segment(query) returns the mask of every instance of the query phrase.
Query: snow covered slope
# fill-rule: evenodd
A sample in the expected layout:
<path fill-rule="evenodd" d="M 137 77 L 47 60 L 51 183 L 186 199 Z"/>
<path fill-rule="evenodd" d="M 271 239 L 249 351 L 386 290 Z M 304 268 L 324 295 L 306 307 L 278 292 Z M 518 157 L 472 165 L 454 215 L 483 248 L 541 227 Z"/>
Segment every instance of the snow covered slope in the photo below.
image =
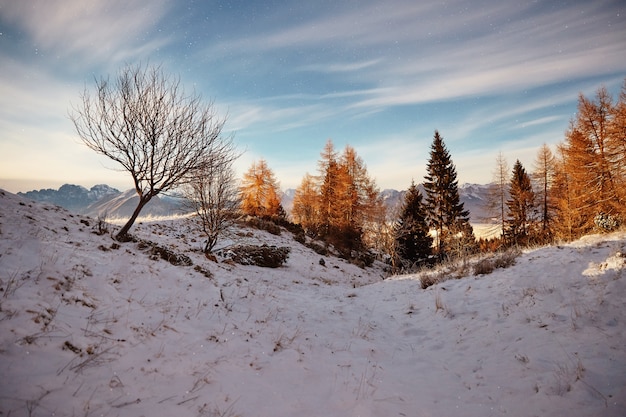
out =
<path fill-rule="evenodd" d="M 118 244 L 108 234 L 96 235 L 94 221 L 51 205 L 34 203 L 0 190 L 0 415 L 11 416 L 470 416 L 622 416 L 626 414 L 626 278 L 622 276 L 626 255 L 626 234 L 595 236 L 567 245 L 528 251 L 510 268 L 487 275 L 451 280 L 422 291 L 418 276 L 400 276 L 382 280 L 380 268 L 362 269 L 328 257 L 322 267 L 319 255 L 296 243 L 288 232 L 275 236 L 254 229 L 233 232 L 232 242 L 292 247 L 287 266 L 275 269 L 210 262 L 198 250 L 201 242 L 191 219 L 139 224 L 133 234 L 191 258 L 193 266 L 176 266 L 151 256 L 144 245 L 131 242 Z"/>

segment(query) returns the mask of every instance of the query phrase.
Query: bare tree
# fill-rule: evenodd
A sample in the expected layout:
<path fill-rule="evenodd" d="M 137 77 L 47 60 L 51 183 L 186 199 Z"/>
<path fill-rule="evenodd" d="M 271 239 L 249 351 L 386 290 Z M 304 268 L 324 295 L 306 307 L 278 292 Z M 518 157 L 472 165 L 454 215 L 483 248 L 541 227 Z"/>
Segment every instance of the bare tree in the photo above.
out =
<path fill-rule="evenodd" d="M 549 146 L 544 143 L 538 151 L 534 164 L 534 170 L 530 178 L 533 179 L 537 189 L 535 193 L 539 200 L 540 204 L 540 212 L 542 227 L 542 237 L 548 239 L 552 233 L 551 228 L 551 224 L 553 219 L 554 207 L 553 198 L 551 194 L 555 179 L 556 171 L 556 163 L 555 158 Z"/>
<path fill-rule="evenodd" d="M 224 143 L 217 158 L 213 155 L 208 157 L 198 175 L 189 181 L 184 188 L 185 197 L 195 212 L 200 222 L 201 228 L 207 238 L 203 247 L 204 254 L 209 254 L 215 246 L 219 237 L 239 216 L 240 197 L 236 182 L 234 170 L 232 164 L 238 156 L 234 151 L 230 141 Z"/>
<path fill-rule="evenodd" d="M 497 218 L 501 229 L 501 235 L 504 234 L 506 218 L 506 202 L 508 194 L 509 178 L 509 166 L 502 152 L 499 152 L 496 158 L 496 167 L 493 172 L 493 181 L 490 185 L 489 190 L 486 208 L 493 217 Z"/>
<path fill-rule="evenodd" d="M 207 156 L 222 151 L 222 130 L 226 119 L 217 116 L 212 103 L 205 104 L 197 93 L 187 95 L 180 84 L 180 79 L 166 74 L 160 66 L 139 65 L 123 67 L 112 81 L 107 78 L 96 79 L 96 89 L 92 95 L 86 87 L 82 94 L 80 105 L 73 108 L 70 115 L 79 136 L 86 146 L 118 163 L 131 174 L 139 200 L 138 204 L 131 217 L 116 235 L 117 240 L 123 240 L 144 206 L 155 196 L 179 186 L 201 169 Z"/>

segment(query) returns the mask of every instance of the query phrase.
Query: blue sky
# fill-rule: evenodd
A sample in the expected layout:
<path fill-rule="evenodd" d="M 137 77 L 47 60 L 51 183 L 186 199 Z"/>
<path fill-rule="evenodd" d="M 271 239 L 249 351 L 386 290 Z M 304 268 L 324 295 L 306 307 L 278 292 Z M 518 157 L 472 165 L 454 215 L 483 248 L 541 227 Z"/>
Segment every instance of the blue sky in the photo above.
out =
<path fill-rule="evenodd" d="M 381 188 L 406 189 L 412 180 L 422 181 L 435 128 L 440 131 L 456 165 L 459 182 L 489 183 L 500 151 L 512 165 L 517 158 L 530 170 L 540 144 L 558 144 L 576 111 L 578 93 L 590 96 L 603 84 L 616 98 L 626 77 L 626 7 L 622 1 L 546 1 L 458 0 L 317 1 L 271 0 L 266 1 L 118 0 L 0 0 L 0 188 L 15 192 L 73 183 L 89 187 L 102 182 L 124 189 L 131 188 L 130 178 L 112 163 L 82 145 L 67 114 L 72 104 L 77 104 L 81 90 L 94 86 L 94 77 L 113 75 L 122 65 L 139 62 L 161 63 L 168 72 L 179 75 L 186 90 L 194 89 L 229 117 L 225 130 L 233 133 L 237 146 L 245 152 L 236 165 L 241 173 L 256 159 L 265 158 L 284 188 L 296 188 L 306 172 L 315 173 L 320 152 L 330 137 L 339 151 L 348 144 L 354 147 Z"/>

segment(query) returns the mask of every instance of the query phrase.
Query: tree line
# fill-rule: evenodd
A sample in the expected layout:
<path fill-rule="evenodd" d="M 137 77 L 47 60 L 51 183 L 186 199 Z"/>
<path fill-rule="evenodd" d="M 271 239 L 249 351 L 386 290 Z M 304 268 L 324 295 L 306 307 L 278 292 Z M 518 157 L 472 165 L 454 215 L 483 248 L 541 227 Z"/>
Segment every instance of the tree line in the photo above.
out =
<path fill-rule="evenodd" d="M 117 234 L 116 239 L 124 240 L 142 208 L 156 195 L 175 189 L 183 190 L 198 219 L 206 239 L 203 250 L 208 253 L 212 251 L 220 235 L 242 216 L 260 217 L 298 226 L 308 238 L 324 242 L 349 259 L 368 251 L 385 258 L 398 270 L 408 270 L 452 258 L 462 257 L 481 250 L 492 251 L 514 245 L 524 245 L 574 239 L 592 231 L 608 231 L 618 227 L 626 214 L 626 82 L 616 103 L 605 88 L 600 88 L 592 100 L 580 94 L 577 112 L 555 153 L 545 144 L 539 149 L 531 174 L 517 159 L 511 172 L 503 155 L 498 154 L 488 205 L 502 232 L 499 237 L 476 241 L 467 211 L 460 200 L 456 169 L 442 136 L 435 130 L 423 183 L 424 195 L 412 181 L 398 210 L 389 210 L 383 202 L 378 188 L 356 150 L 349 145 L 340 153 L 329 139 L 321 152 L 316 175 L 306 173 L 295 193 L 292 212 L 289 216 L 282 207 L 279 183 L 265 160 L 255 161 L 239 182 L 232 165 L 239 156 L 231 137 L 221 133 L 226 119 L 217 118 L 212 103 L 204 104 L 199 95 L 185 93 L 178 80 L 165 73 L 160 67 L 136 65 L 121 69 L 116 78 L 96 80 L 95 95 L 85 89 L 80 102 L 69 114 L 79 136 L 88 147 L 120 164 L 132 177 L 140 201 L 133 215 Z"/>
<path fill-rule="evenodd" d="M 570 122 L 563 139 L 556 147 L 554 152 L 544 143 L 537 152 L 532 172 L 528 172 L 518 159 L 515 163 L 512 172 L 508 173 L 508 166 L 502 154 L 498 155 L 489 201 L 489 207 L 502 226 L 502 236 L 481 243 L 484 248 L 492 250 L 502 246 L 544 244 L 556 241 L 570 241 L 589 233 L 616 230 L 626 217 L 626 194 L 626 81 L 616 102 L 604 86 L 599 88 L 592 99 L 579 94 L 576 116 Z"/>

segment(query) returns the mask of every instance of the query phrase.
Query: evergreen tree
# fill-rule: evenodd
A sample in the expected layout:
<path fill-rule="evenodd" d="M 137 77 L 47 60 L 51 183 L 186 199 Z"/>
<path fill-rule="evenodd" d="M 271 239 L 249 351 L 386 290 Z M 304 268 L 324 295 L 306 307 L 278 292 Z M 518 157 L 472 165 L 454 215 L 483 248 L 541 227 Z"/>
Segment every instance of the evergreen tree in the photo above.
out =
<path fill-rule="evenodd" d="M 399 218 L 396 223 L 394 231 L 396 246 L 396 252 L 402 264 L 407 264 L 408 267 L 421 264 L 427 261 L 432 252 L 432 247 L 433 239 L 429 234 L 429 230 L 426 220 L 426 215 L 425 208 L 422 201 L 422 195 L 416 186 L 414 182 L 412 182 L 404 197 L 404 201 Z"/>
<path fill-rule="evenodd" d="M 436 232 L 435 249 L 440 258 L 446 255 L 446 245 L 456 239 L 460 233 L 469 241 L 473 241 L 473 236 L 464 236 L 473 230 L 469 227 L 469 212 L 465 210 L 459 196 L 456 168 L 452 162 L 450 155 L 438 131 L 435 132 L 427 168 L 427 173 L 423 184 L 426 194 L 425 204 L 428 224 Z"/>
<path fill-rule="evenodd" d="M 505 234 L 511 244 L 526 244 L 530 235 L 530 229 L 535 196 L 532 187 L 530 178 L 519 160 L 517 160 L 513 169 L 509 191 L 510 198 L 507 201 L 508 215 Z"/>

